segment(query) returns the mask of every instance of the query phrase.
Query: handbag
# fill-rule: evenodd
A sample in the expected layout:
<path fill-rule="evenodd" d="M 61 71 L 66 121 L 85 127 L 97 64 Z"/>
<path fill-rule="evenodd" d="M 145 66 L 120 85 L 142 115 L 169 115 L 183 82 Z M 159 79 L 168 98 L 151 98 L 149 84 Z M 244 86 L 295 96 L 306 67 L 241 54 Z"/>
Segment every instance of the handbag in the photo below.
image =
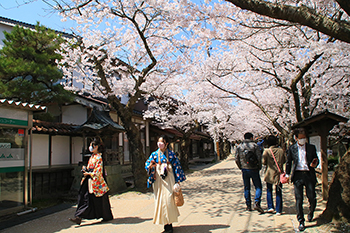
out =
<path fill-rule="evenodd" d="M 174 198 L 176 206 L 180 207 L 183 206 L 184 202 L 183 194 L 181 188 L 176 192 L 174 190 L 173 194 L 174 192 Z"/>
<path fill-rule="evenodd" d="M 288 177 L 287 179 L 286 174 L 285 172 L 281 172 L 281 169 L 280 169 L 275 157 L 273 152 L 272 151 L 270 147 L 269 149 L 274 159 L 276 165 L 280 173 L 280 179 L 279 179 L 282 184 L 288 183 Z"/>

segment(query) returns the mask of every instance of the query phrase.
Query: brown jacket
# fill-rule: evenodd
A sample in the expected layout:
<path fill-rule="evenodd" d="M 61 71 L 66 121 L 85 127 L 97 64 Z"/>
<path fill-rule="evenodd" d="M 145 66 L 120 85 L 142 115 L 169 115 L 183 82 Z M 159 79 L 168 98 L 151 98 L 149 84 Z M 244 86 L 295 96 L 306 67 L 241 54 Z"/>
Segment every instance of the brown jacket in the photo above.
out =
<path fill-rule="evenodd" d="M 286 161 L 286 157 L 285 153 L 282 149 L 275 146 L 271 146 L 271 147 L 264 150 L 262 158 L 262 164 L 267 166 L 264 180 L 268 183 L 277 185 L 279 183 L 279 179 L 280 173 L 276 165 L 273 157 L 270 151 L 270 148 L 274 154 L 277 162 L 282 172 L 284 171 L 283 166 L 283 165 Z"/>

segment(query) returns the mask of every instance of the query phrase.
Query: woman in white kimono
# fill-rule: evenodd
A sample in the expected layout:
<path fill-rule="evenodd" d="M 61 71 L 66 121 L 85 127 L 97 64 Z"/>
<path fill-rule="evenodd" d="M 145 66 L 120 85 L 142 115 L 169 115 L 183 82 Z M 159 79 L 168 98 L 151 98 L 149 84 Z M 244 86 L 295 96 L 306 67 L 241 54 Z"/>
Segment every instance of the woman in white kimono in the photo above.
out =
<path fill-rule="evenodd" d="M 172 233 L 173 231 L 172 223 L 178 221 L 179 212 L 174 200 L 173 188 L 175 184 L 184 181 L 186 178 L 180 164 L 179 160 L 174 153 L 168 149 L 169 139 L 164 135 L 159 137 L 158 142 L 158 150 L 152 153 L 146 162 L 145 167 L 148 172 L 149 176 L 147 183 L 147 187 L 153 186 L 155 201 L 155 210 L 153 220 L 154 224 L 164 225 L 164 229 L 163 233 Z"/>

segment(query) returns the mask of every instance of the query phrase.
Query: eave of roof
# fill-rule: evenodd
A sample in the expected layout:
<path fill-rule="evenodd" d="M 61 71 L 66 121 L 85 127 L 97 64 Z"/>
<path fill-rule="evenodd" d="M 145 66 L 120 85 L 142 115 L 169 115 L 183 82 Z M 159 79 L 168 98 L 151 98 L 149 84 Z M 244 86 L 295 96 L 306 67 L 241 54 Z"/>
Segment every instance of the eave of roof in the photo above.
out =
<path fill-rule="evenodd" d="M 37 112 L 42 111 L 46 111 L 46 106 L 37 105 L 24 102 L 11 100 L 4 99 L 0 99 L 0 106 L 11 107 L 12 107 L 25 110 L 35 111 Z"/>
<path fill-rule="evenodd" d="M 349 119 L 339 115 L 332 113 L 327 110 L 321 112 L 320 113 L 309 117 L 300 122 L 297 123 L 292 126 L 292 130 L 293 129 L 301 127 L 304 127 L 313 123 L 319 122 L 325 120 L 332 120 L 336 122 L 347 122 Z"/>
<path fill-rule="evenodd" d="M 33 125 L 32 129 L 33 133 L 51 134 L 60 135 L 80 135 L 79 133 L 75 132 L 75 127 L 76 129 L 77 125 L 69 124 L 54 122 L 49 122 L 37 120 L 33 120 Z"/>
<path fill-rule="evenodd" d="M 121 126 L 112 120 L 110 116 L 108 111 L 102 111 L 95 109 L 94 108 L 86 122 L 76 128 L 77 131 L 94 130 L 92 131 L 99 130 L 108 130 L 106 129 L 117 131 L 125 131 L 124 127 Z"/>

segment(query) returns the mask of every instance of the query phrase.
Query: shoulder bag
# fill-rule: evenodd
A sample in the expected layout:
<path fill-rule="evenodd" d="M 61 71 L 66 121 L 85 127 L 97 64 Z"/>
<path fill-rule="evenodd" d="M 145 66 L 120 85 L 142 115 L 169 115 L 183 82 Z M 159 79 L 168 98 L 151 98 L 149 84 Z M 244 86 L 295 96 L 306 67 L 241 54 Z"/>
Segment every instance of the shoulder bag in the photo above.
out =
<path fill-rule="evenodd" d="M 276 165 L 280 173 L 280 182 L 283 184 L 288 183 L 288 178 L 286 177 L 286 173 L 284 172 L 282 173 L 280 168 L 278 164 L 274 155 L 274 153 L 273 153 L 271 148 L 269 148 L 270 151 L 274 159 Z"/>
<path fill-rule="evenodd" d="M 174 195 L 174 199 L 176 206 L 183 206 L 184 202 L 183 194 L 181 188 L 179 184 L 175 184 L 173 189 L 174 189 L 173 191 Z"/>

